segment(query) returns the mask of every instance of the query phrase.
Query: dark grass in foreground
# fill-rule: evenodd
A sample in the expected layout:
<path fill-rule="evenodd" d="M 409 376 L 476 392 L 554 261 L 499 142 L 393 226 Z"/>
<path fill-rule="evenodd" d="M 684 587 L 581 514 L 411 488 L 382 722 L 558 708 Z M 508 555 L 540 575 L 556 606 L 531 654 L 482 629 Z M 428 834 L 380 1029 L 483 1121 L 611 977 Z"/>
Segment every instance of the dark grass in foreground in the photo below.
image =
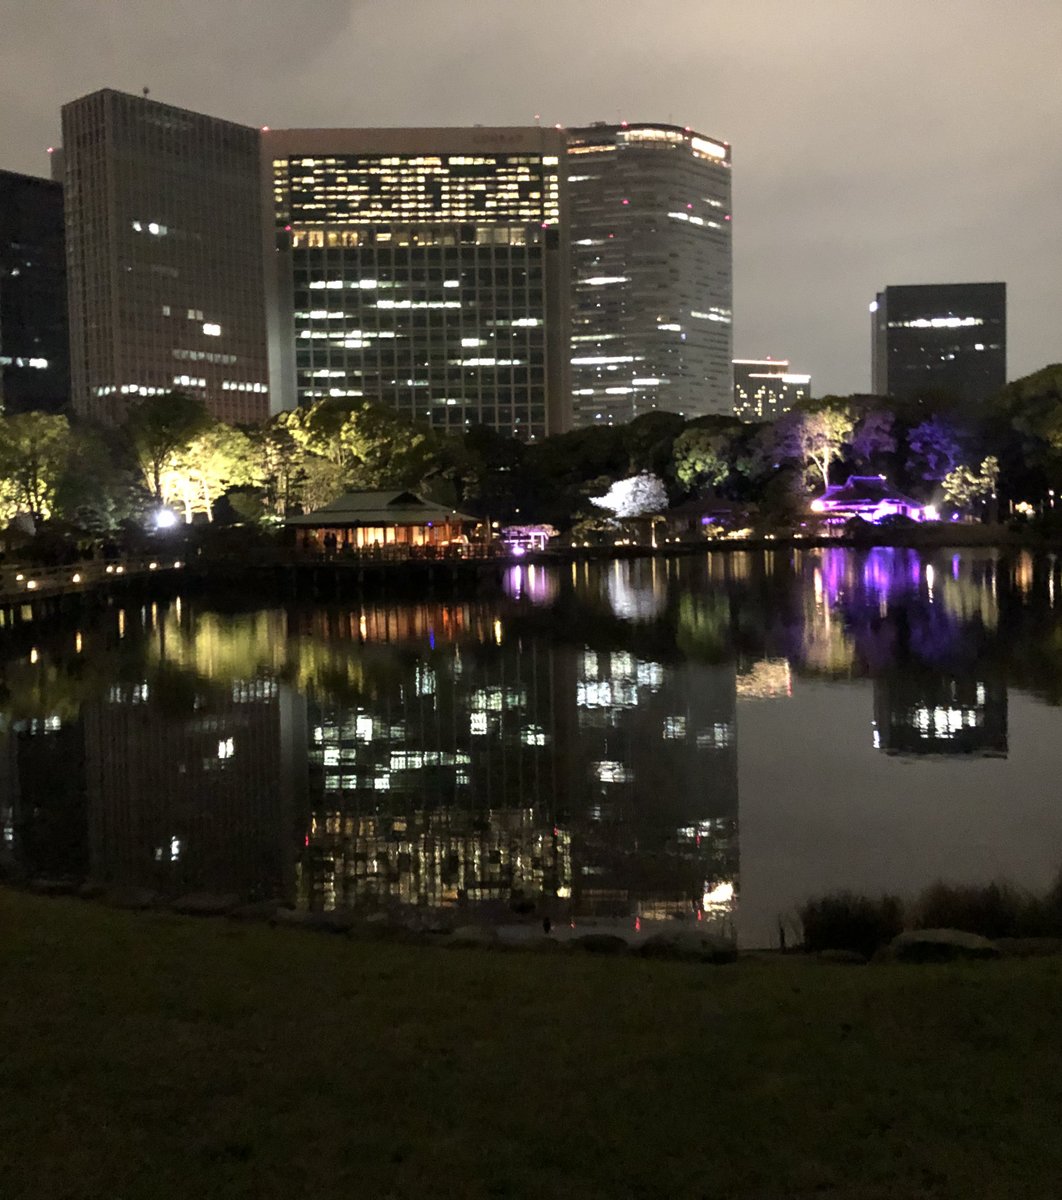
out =
<path fill-rule="evenodd" d="M 1062 1172 L 1062 1020 L 1062 960 L 1011 960 L 983 965 L 834 967 L 789 960 L 706 967 L 626 959 L 417 948 L 262 927 L 116 912 L 75 900 L 52 900 L 0 891 L 0 1194 L 6 1200 L 95 1197 L 200 1200 L 210 1197 L 859 1197 L 1056 1197 Z"/>

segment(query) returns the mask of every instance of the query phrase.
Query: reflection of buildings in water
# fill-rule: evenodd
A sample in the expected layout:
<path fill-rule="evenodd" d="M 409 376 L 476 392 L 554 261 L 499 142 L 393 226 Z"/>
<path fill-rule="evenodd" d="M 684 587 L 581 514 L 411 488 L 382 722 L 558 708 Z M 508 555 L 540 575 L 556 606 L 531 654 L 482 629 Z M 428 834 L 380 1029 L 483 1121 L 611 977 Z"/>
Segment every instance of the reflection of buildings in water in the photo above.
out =
<path fill-rule="evenodd" d="M 439 646 L 430 655 L 378 647 L 368 674 L 375 682 L 356 703 L 317 702 L 311 706 L 311 817 L 299 891 L 303 904 L 325 907 L 363 902 L 447 905 L 541 895 L 571 902 L 574 913 L 727 916 L 733 909 L 737 876 L 737 806 L 733 668 L 665 667 L 622 651 L 596 652 L 508 641 L 498 648 Z"/>
<path fill-rule="evenodd" d="M 292 889 L 294 809 L 305 790 L 305 701 L 287 687 L 262 677 L 202 689 L 187 675 L 174 673 L 149 682 L 114 685 L 106 698 L 85 705 L 84 719 L 89 820 L 90 874 L 100 881 L 153 887 L 170 894 L 194 890 L 227 891 L 248 898 L 288 895 Z"/>
<path fill-rule="evenodd" d="M 737 781 L 735 675 L 733 666 L 706 666 L 689 662 L 669 666 L 639 658 L 626 651 L 585 650 L 571 660 L 576 670 L 574 719 L 560 723 L 567 733 L 564 763 L 572 794 L 575 899 L 580 910 L 654 917 L 703 914 L 705 895 L 712 895 L 712 916 L 719 916 L 720 886 L 737 884 Z"/>
<path fill-rule="evenodd" d="M 494 648 L 440 643 L 433 652 L 379 646 L 364 651 L 370 684 L 355 703 L 315 702 L 312 707 L 310 750 L 312 819 L 300 892 L 310 905 L 350 904 L 363 899 L 441 904 L 509 897 L 514 892 L 562 893 L 570 888 L 570 853 L 567 834 L 555 828 L 556 778 L 552 655 L 533 643 L 526 647 L 517 642 Z"/>
<path fill-rule="evenodd" d="M 921 672 L 910 668 L 902 672 L 895 672 L 876 678 L 874 684 L 874 747 L 890 754 L 931 755 L 972 755 L 984 757 L 1006 757 L 1008 749 L 1007 730 L 1007 688 L 1003 681 Z"/>
<path fill-rule="evenodd" d="M 654 620 L 661 616 L 667 605 L 668 595 L 666 572 L 657 559 L 653 557 L 649 559 L 614 560 L 605 568 L 604 575 L 605 593 L 612 612 L 618 619 L 638 622 Z"/>
<path fill-rule="evenodd" d="M 16 861 L 37 876 L 82 878 L 87 872 L 87 857 L 84 735 L 81 721 L 63 721 L 58 715 L 17 721 L 0 735 L 0 860 Z"/>

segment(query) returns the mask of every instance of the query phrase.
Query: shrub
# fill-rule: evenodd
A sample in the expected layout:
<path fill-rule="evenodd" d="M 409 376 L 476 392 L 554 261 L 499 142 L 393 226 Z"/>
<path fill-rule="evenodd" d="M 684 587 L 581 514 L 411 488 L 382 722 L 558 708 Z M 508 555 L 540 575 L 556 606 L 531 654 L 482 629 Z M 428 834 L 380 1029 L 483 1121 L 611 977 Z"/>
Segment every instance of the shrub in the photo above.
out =
<path fill-rule="evenodd" d="M 915 928 L 945 928 L 956 929 L 990 938 L 1042 936 L 1054 932 L 1050 900 L 1043 900 L 1006 883 L 996 882 L 981 886 L 967 885 L 952 885 L 939 882 L 925 890 L 913 908 L 913 922 Z"/>
<path fill-rule="evenodd" d="M 806 902 L 797 910 L 803 927 L 804 949 L 809 952 L 828 950 L 849 950 L 871 957 L 876 950 L 890 941 L 903 930 L 903 909 L 898 897 L 886 895 L 876 899 L 843 891 L 825 895 Z"/>

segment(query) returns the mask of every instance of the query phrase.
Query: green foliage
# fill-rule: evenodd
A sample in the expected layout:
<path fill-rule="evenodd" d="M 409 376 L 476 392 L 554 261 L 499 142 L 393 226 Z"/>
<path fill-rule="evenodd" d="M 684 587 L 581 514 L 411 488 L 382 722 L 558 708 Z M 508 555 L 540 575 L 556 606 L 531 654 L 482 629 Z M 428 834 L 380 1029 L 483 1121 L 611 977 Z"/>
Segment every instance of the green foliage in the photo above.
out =
<path fill-rule="evenodd" d="M 163 501 L 163 476 L 175 456 L 185 453 L 192 442 L 209 428 L 213 422 L 203 401 L 178 391 L 145 399 L 129 411 L 123 427 L 135 460 L 152 495 L 158 501 Z"/>
<path fill-rule="evenodd" d="M 717 487 L 727 480 L 730 469 L 725 457 L 725 442 L 723 437 L 703 427 L 691 427 L 684 430 L 674 441 L 672 453 L 672 467 L 675 478 L 687 491 Z"/>
<path fill-rule="evenodd" d="M 950 505 L 960 509 L 969 510 L 976 504 L 994 496 L 998 482 L 999 470 L 999 460 L 993 456 L 984 459 L 976 471 L 966 466 L 960 466 L 949 472 L 942 482 L 942 487 L 945 499 Z"/>
<path fill-rule="evenodd" d="M 3 482 L 0 492 L 0 504 L 9 520 L 16 512 L 25 512 L 38 522 L 52 515 L 58 486 L 74 450 L 74 441 L 66 416 L 29 412 L 0 419 L 0 478 Z"/>

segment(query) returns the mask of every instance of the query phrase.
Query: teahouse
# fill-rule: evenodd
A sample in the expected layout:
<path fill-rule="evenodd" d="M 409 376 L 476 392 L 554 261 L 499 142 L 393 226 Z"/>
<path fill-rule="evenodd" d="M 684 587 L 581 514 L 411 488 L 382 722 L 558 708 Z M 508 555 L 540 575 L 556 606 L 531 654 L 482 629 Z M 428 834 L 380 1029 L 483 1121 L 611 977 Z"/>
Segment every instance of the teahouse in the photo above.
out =
<path fill-rule="evenodd" d="M 344 494 L 334 501 L 312 512 L 288 519 L 287 525 L 296 529 L 296 544 L 300 549 L 327 552 L 350 550 L 357 551 L 401 547 L 411 552 L 419 548 L 440 548 L 456 544 L 467 544 L 469 534 L 479 522 L 477 518 L 424 499 L 411 491 L 357 491 Z"/>
<path fill-rule="evenodd" d="M 811 511 L 824 518 L 827 523 L 842 523 L 856 516 L 870 523 L 877 523 L 886 517 L 901 516 L 917 521 L 936 519 L 936 510 L 904 496 L 888 484 L 883 475 L 869 476 L 852 476 L 843 484 L 829 486 L 822 495 L 811 502 Z"/>

